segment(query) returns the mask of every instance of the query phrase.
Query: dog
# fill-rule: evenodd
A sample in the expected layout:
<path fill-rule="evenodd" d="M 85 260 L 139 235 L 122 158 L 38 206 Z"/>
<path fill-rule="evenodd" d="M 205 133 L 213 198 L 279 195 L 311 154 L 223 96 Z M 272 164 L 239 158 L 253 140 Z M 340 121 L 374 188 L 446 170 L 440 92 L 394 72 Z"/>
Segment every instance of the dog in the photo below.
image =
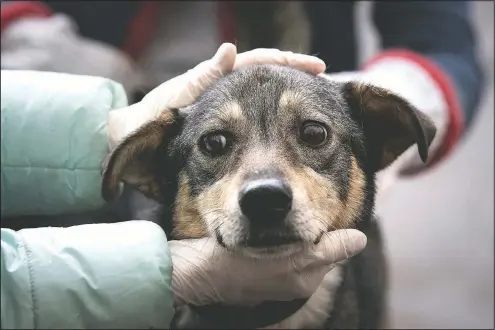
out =
<path fill-rule="evenodd" d="M 202 307 L 191 306 L 196 323 L 175 322 L 175 327 L 220 328 L 365 328 L 380 328 L 386 317 L 386 265 L 379 228 L 373 214 L 375 187 L 375 174 L 389 165 L 406 150 L 415 144 L 423 162 L 427 161 L 429 148 L 437 130 L 430 119 L 401 97 L 381 88 L 356 82 L 336 82 L 287 67 L 272 65 L 254 65 L 230 73 L 215 83 L 193 104 L 184 108 L 168 110 L 130 135 L 114 149 L 104 167 L 102 178 L 102 196 L 110 202 L 119 196 L 122 181 L 163 206 L 157 220 L 170 239 L 180 239 L 210 237 L 227 249 L 255 257 L 268 258 L 297 252 L 302 246 L 316 244 L 329 231 L 344 228 L 357 228 L 368 236 L 368 245 L 360 254 L 340 264 L 328 274 L 319 289 L 308 301 L 270 302 L 253 307 L 215 305 Z"/>

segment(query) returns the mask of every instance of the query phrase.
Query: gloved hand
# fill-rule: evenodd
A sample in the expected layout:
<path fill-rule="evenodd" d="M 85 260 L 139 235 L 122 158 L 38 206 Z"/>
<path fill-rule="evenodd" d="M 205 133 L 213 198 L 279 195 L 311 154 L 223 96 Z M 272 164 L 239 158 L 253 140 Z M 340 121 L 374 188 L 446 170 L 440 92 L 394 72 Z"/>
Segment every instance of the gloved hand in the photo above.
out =
<path fill-rule="evenodd" d="M 175 241 L 169 242 L 172 258 L 173 271 L 172 278 L 172 287 L 175 297 L 175 305 L 191 304 L 200 306 L 214 303 L 241 304 L 255 304 L 264 301 L 288 301 L 300 298 L 308 298 L 314 293 L 326 274 L 335 267 L 336 263 L 353 256 L 363 250 L 366 244 L 366 236 L 358 230 L 339 230 L 327 234 L 316 246 L 310 247 L 292 255 L 271 259 L 254 258 L 232 253 L 220 247 L 214 239 L 206 239 Z"/>
<path fill-rule="evenodd" d="M 111 150 L 127 135 L 148 121 L 154 118 L 163 111 L 172 108 L 180 108 L 193 103 L 207 88 L 224 75 L 237 68 L 255 64 L 276 64 L 285 65 L 316 74 L 325 71 L 325 65 L 323 61 L 313 56 L 280 51 L 276 49 L 258 49 L 238 54 L 235 45 L 228 43 L 223 43 L 211 60 L 204 61 L 191 70 L 162 84 L 151 91 L 139 102 L 128 107 L 109 112 L 109 141 Z"/>
<path fill-rule="evenodd" d="M 189 304 L 201 305 L 216 303 L 254 303 L 269 300 L 290 300 L 298 298 L 307 298 L 312 295 L 334 263 L 356 254 L 362 250 L 366 243 L 366 236 L 357 230 L 343 230 L 327 235 L 315 248 L 308 248 L 293 255 L 272 259 L 254 259 L 232 253 L 220 247 L 216 241 L 208 238 L 196 240 L 170 241 L 169 245 L 172 254 L 173 272 L 172 282 L 176 305 Z M 168 109 L 184 107 L 194 102 L 201 93 L 217 80 L 234 69 L 253 64 L 277 64 L 286 65 L 316 74 L 325 71 L 325 64 L 318 58 L 306 55 L 284 52 L 274 49 L 257 49 L 237 55 L 235 46 L 229 43 L 221 45 L 213 58 L 202 63 L 182 75 L 163 83 L 145 96 L 142 101 L 128 107 L 110 112 L 109 119 L 109 136 L 111 148 L 118 144 L 125 136 Z"/>
<path fill-rule="evenodd" d="M 126 54 L 115 48 L 100 42 L 81 37 L 74 22 L 69 16 L 62 14 L 56 14 L 49 17 L 28 17 L 12 23 L 2 32 L 1 39 L 2 43 L 1 58 L 1 69 L 14 69 L 48 71 L 85 75 L 100 76 L 111 79 L 122 84 L 128 93 L 141 84 L 141 76 L 131 59 Z"/>

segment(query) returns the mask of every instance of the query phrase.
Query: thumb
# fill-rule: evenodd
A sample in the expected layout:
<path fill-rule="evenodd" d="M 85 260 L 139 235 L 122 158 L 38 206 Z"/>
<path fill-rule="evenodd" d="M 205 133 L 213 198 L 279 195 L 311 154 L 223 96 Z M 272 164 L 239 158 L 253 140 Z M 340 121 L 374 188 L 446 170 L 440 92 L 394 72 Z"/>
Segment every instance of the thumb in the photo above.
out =
<path fill-rule="evenodd" d="M 365 234 L 358 230 L 354 229 L 344 229 L 342 230 L 338 230 L 325 234 L 320 242 L 315 247 L 315 255 L 317 255 L 321 261 L 327 264 L 331 264 L 339 262 L 354 256 L 362 251 L 365 247 L 367 243 L 367 238 Z"/>
<path fill-rule="evenodd" d="M 186 83 L 181 89 L 169 102 L 168 107 L 179 108 L 183 107 L 192 103 L 210 86 L 226 74 L 231 72 L 233 70 L 237 52 L 236 46 L 230 43 L 223 43 L 218 49 L 215 55 L 209 60 L 203 62 L 187 72 L 183 75 L 176 78 L 177 80 L 181 80 Z"/>
<path fill-rule="evenodd" d="M 213 83 L 227 73 L 232 71 L 237 53 L 236 45 L 228 43 L 223 43 L 212 58 L 198 64 L 197 66 L 183 74 L 167 81 L 155 88 L 146 95 L 140 103 L 145 105 L 141 106 L 146 113 L 145 117 L 151 119 L 163 111 L 172 108 L 181 108 L 191 104 Z"/>
<path fill-rule="evenodd" d="M 170 249 L 172 264 L 172 289 L 174 296 L 174 304 L 177 306 L 186 304 L 201 305 L 216 294 L 214 284 L 211 278 L 212 264 L 212 259 L 218 246 L 215 240 L 208 238 L 200 239 L 172 240 L 167 243 Z"/>

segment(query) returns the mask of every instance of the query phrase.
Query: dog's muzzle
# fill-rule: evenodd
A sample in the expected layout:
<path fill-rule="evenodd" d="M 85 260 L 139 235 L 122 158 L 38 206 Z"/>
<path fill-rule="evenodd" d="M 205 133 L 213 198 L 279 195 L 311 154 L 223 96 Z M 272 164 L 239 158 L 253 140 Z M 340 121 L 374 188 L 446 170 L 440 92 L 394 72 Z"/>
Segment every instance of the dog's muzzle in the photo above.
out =
<path fill-rule="evenodd" d="M 249 235 L 247 239 L 246 245 L 252 247 L 273 247 L 297 242 L 301 240 L 290 231 L 287 219 L 292 209 L 293 196 L 291 188 L 283 179 L 275 178 L 262 178 L 248 181 L 242 188 L 239 195 L 239 207 L 249 227 Z"/>

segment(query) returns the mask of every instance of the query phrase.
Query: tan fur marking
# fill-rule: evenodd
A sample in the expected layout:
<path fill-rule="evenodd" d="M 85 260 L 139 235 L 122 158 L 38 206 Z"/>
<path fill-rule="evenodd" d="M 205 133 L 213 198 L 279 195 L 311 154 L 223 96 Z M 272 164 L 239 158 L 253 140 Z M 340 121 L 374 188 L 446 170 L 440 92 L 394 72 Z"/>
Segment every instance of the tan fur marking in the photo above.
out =
<path fill-rule="evenodd" d="M 217 182 L 212 186 L 198 196 L 198 207 L 199 213 L 209 226 L 209 231 L 212 232 L 221 225 L 222 221 L 228 216 L 229 211 L 237 207 L 234 203 L 237 203 L 237 200 L 229 197 L 235 196 L 240 187 L 239 181 L 240 173 L 239 171 L 236 176 L 228 175 Z"/>
<path fill-rule="evenodd" d="M 396 96 L 394 94 L 387 90 L 363 83 L 358 83 L 354 83 L 353 96 L 356 100 L 358 100 L 362 107 L 372 111 L 381 111 L 388 102 L 392 101 L 390 97 Z"/>
<path fill-rule="evenodd" d="M 294 170 L 286 169 L 295 196 L 294 201 L 300 204 L 303 209 L 310 210 L 308 215 L 314 216 L 315 220 L 321 222 L 314 226 L 320 228 L 323 220 L 327 226 L 326 230 L 333 229 L 350 228 L 359 214 L 365 195 L 365 178 L 364 174 L 359 167 L 356 158 L 352 157 L 348 197 L 345 201 L 340 200 L 338 196 L 338 190 L 334 187 L 332 183 L 315 172 L 310 168 L 303 168 L 299 170 Z"/>
<path fill-rule="evenodd" d="M 333 184 L 308 167 L 296 169 L 285 169 L 288 174 L 288 178 L 293 189 L 294 199 L 294 207 L 303 211 L 302 217 L 312 222 L 311 227 L 311 231 L 315 233 L 327 231 L 331 229 L 335 229 L 339 214 L 342 213 L 343 206 L 342 202 L 338 197 L 337 189 L 333 185 Z"/>
<path fill-rule="evenodd" d="M 365 177 L 363 171 L 359 167 L 356 158 L 352 156 L 350 175 L 349 188 L 346 202 L 341 214 L 339 216 L 339 221 L 342 228 L 349 228 L 356 219 L 360 212 L 365 196 Z"/>
<path fill-rule="evenodd" d="M 243 118 L 243 114 L 242 109 L 239 103 L 238 103 L 234 101 L 227 103 L 220 108 L 218 112 L 220 119 L 226 122 L 237 121 L 242 119 Z"/>
<path fill-rule="evenodd" d="M 279 109 L 283 111 L 292 111 L 298 107 L 302 101 L 301 97 L 298 92 L 294 91 L 288 90 L 283 92 L 279 100 Z"/>
<path fill-rule="evenodd" d="M 182 173 L 179 180 L 179 186 L 173 218 L 174 224 L 173 236 L 180 239 L 189 238 L 200 238 L 208 236 L 207 230 L 198 210 L 198 202 L 190 196 L 190 190 L 187 177 Z"/>

